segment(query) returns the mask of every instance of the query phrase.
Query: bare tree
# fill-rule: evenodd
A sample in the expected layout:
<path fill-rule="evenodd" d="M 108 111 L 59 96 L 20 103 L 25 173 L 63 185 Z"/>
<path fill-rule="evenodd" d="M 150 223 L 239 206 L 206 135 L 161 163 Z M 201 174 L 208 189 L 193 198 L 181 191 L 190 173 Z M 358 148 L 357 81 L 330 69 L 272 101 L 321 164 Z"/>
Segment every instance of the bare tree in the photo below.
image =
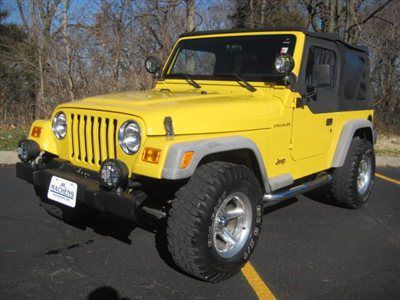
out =
<path fill-rule="evenodd" d="M 48 57 L 50 53 L 54 32 L 58 32 L 59 29 L 53 31 L 53 22 L 60 4 L 62 0 L 40 0 L 27 2 L 21 0 L 17 0 L 17 3 L 21 19 L 31 42 L 34 46 L 36 51 L 37 84 L 36 103 L 36 112 L 35 114 L 37 118 L 44 117 L 47 112 L 45 94 L 46 87 L 45 84 L 47 72 L 49 68 L 48 62 Z"/>
<path fill-rule="evenodd" d="M 238 28 L 255 28 L 266 27 L 289 26 L 296 26 L 300 27 L 305 25 L 305 17 L 303 12 L 298 9 L 298 2 L 291 0 L 235 0 L 234 3 L 235 6 L 233 12 L 229 17 L 233 24 L 233 27 Z"/>
<path fill-rule="evenodd" d="M 71 49 L 69 40 L 68 35 L 68 9 L 69 5 L 68 0 L 63 0 L 63 34 L 65 51 L 67 70 L 67 76 L 66 74 L 68 85 L 68 92 L 70 100 L 74 100 L 75 99 L 74 90 L 74 83 L 72 71 L 72 66 Z"/>
<path fill-rule="evenodd" d="M 27 123 L 35 117 L 48 117 L 55 106 L 62 102 L 78 99 L 92 95 L 119 91 L 148 89 L 154 83 L 152 77 L 144 71 L 143 62 L 147 56 L 154 55 L 165 61 L 179 35 L 186 31 L 240 27 L 303 26 L 318 32 L 334 32 L 350 43 L 367 45 L 370 50 L 372 74 L 378 121 L 385 126 L 400 126 L 397 116 L 400 112 L 399 88 L 400 84 L 399 47 L 398 37 L 400 33 L 400 2 L 393 0 L 221 0 L 148 0 L 144 1 L 124 0 L 103 0 L 89 1 L 67 0 L 14 0 L 17 6 L 22 26 L 16 25 L 21 35 L 15 42 L 10 35 L 0 37 L 5 45 L 0 45 L 0 66 L 2 70 L 0 88 L 2 123 L 17 123 L 19 119 Z"/>
<path fill-rule="evenodd" d="M 193 0 L 185 0 L 186 4 L 186 8 L 187 24 L 187 31 L 190 32 L 195 30 L 196 29 L 195 20 L 196 13 L 195 6 L 195 1 Z"/>
<path fill-rule="evenodd" d="M 299 0 L 299 2 L 307 12 L 309 25 L 316 32 L 327 32 L 338 33 L 346 42 L 353 43 L 357 41 L 364 25 L 369 21 L 377 14 L 394 1 L 392 0 L 386 0 L 378 5 L 371 5 L 371 1 L 367 0 Z"/>

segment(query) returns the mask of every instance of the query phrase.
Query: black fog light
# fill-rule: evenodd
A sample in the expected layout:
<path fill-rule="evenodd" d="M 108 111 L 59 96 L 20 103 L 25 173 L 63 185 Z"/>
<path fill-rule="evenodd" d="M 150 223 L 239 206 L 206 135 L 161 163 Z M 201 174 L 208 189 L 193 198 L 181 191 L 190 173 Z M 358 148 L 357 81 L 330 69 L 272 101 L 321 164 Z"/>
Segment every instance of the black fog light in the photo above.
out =
<path fill-rule="evenodd" d="M 17 151 L 18 157 L 21 161 L 26 162 L 31 162 L 35 160 L 39 155 L 41 151 L 39 145 L 35 141 L 29 140 L 21 140 L 18 145 Z"/>
<path fill-rule="evenodd" d="M 105 187 L 111 189 L 119 188 L 120 187 L 124 188 L 127 184 L 128 180 L 129 171 L 126 165 L 122 162 L 118 160 L 112 159 L 107 159 L 102 163 L 100 171 L 100 184 Z"/>

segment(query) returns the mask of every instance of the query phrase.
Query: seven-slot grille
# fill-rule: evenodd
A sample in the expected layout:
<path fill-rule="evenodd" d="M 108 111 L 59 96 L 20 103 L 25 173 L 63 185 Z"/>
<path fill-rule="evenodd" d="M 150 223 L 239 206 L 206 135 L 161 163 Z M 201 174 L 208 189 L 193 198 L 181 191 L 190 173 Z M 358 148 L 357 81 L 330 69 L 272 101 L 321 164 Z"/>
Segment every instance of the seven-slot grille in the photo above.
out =
<path fill-rule="evenodd" d="M 105 118 L 92 115 L 85 113 L 70 113 L 69 118 L 70 122 L 68 128 L 70 132 L 69 139 L 69 152 L 72 159 L 85 163 L 100 166 L 102 161 L 106 160 L 108 158 L 117 158 L 117 120 L 112 118 Z"/>

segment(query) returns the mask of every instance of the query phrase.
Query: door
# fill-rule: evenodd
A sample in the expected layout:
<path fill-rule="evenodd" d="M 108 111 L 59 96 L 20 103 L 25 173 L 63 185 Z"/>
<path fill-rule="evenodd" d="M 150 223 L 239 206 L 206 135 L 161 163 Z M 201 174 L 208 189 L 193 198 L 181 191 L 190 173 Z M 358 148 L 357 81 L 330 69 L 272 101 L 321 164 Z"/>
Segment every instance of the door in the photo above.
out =
<path fill-rule="evenodd" d="M 297 105 L 293 112 L 292 131 L 292 158 L 295 160 L 305 159 L 310 157 L 323 155 L 327 153 L 331 145 L 334 123 L 334 115 L 339 107 L 338 91 L 337 84 L 338 80 L 337 63 L 338 52 L 335 51 L 336 45 L 328 43 L 323 47 L 309 44 L 307 57 L 307 61 L 303 76 L 307 91 L 307 96 L 301 100 L 301 105 Z M 329 76 L 329 82 L 322 85 L 316 86 L 316 75 L 315 66 L 329 65 Z"/>

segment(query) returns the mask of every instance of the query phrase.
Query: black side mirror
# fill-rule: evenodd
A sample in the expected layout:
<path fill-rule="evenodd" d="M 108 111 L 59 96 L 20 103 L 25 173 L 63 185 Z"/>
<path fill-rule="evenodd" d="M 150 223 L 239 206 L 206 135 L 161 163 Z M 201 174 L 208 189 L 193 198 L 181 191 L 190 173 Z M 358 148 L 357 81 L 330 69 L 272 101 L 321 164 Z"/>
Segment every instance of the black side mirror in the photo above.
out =
<path fill-rule="evenodd" d="M 152 74 L 157 74 L 160 70 L 161 72 L 162 65 L 161 61 L 157 58 L 153 56 L 149 56 L 145 61 L 145 67 L 146 71 Z"/>
<path fill-rule="evenodd" d="M 314 65 L 313 67 L 312 82 L 312 87 L 329 87 L 331 84 L 331 75 L 330 77 L 331 72 L 330 65 L 328 64 L 322 64 L 318 65 Z"/>

